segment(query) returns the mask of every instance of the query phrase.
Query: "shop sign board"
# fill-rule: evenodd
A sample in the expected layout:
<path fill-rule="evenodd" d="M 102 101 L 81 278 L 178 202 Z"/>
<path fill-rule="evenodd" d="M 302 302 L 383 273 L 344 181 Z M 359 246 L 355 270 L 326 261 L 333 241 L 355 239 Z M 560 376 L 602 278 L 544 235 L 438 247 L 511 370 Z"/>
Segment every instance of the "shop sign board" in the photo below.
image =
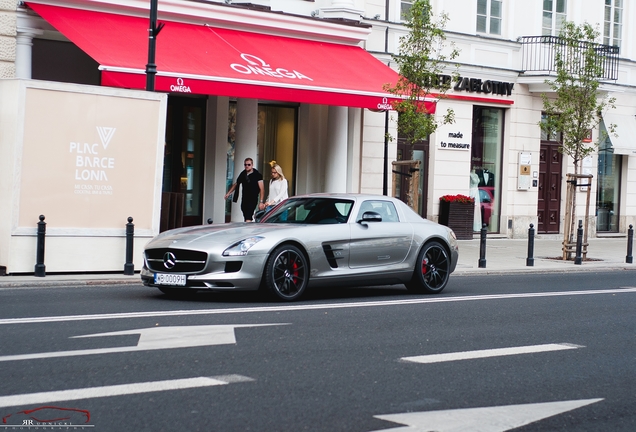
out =
<path fill-rule="evenodd" d="M 34 227 L 40 213 L 44 215 L 50 228 L 85 229 L 123 229 L 128 216 L 132 216 L 137 230 L 151 230 L 156 206 L 156 188 L 160 187 L 162 148 L 158 143 L 162 142 L 164 108 L 158 100 L 117 96 L 106 94 L 73 92 L 39 88 L 27 88 L 25 98 L 24 131 L 20 177 L 19 227 Z"/>
<path fill-rule="evenodd" d="M 440 140 L 438 147 L 445 150 L 460 150 L 469 151 L 471 144 L 464 141 L 464 136 L 462 132 L 449 132 L 447 140 Z"/>

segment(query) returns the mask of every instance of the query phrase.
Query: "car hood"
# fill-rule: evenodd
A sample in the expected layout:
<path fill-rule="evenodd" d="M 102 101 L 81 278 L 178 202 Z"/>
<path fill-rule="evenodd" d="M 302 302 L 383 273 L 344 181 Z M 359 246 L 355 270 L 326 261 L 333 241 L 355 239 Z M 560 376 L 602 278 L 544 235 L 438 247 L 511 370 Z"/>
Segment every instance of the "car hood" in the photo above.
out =
<path fill-rule="evenodd" d="M 195 249 L 208 247 L 215 245 L 226 247 L 246 238 L 254 236 L 265 236 L 269 233 L 282 230 L 292 230 L 303 225 L 277 224 L 239 223 L 230 223 L 228 224 L 219 224 L 196 226 L 173 229 L 160 234 L 152 240 L 146 245 L 146 249 L 153 248 L 167 247 L 178 248 L 191 248 Z"/>

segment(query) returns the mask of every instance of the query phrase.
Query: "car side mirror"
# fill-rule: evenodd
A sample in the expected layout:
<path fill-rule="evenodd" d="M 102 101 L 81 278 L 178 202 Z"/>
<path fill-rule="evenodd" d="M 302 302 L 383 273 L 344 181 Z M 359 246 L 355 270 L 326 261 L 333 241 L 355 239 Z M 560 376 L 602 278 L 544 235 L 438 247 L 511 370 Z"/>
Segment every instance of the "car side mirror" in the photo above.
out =
<path fill-rule="evenodd" d="M 372 211 L 368 211 L 363 213 L 362 218 L 357 222 L 360 223 L 377 222 L 381 222 L 382 218 L 380 214 L 376 212 Z"/>

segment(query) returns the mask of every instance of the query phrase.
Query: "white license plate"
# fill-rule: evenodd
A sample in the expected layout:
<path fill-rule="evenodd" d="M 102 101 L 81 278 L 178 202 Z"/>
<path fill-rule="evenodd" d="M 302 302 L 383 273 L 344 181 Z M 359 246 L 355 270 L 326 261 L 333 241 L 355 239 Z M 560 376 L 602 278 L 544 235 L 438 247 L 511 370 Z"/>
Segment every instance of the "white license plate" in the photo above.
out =
<path fill-rule="evenodd" d="M 158 285 L 186 286 L 186 275 L 174 274 L 154 273 L 154 283 Z"/>

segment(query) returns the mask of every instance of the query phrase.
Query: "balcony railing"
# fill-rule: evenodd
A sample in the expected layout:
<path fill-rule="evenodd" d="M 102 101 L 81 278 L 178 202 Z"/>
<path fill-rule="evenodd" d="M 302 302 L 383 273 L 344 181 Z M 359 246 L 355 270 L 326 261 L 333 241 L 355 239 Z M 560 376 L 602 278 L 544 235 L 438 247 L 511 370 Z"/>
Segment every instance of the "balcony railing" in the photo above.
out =
<path fill-rule="evenodd" d="M 600 72 L 598 78 L 604 80 L 618 80 L 619 47 L 586 42 L 582 41 L 573 46 L 566 45 L 563 38 L 555 36 L 525 36 L 518 39 L 522 44 L 522 69 L 524 74 L 542 72 L 548 73 L 556 71 L 557 54 L 561 54 L 562 58 L 567 59 L 567 63 L 574 71 L 583 69 L 585 62 L 585 52 L 591 47 L 597 52 Z"/>

